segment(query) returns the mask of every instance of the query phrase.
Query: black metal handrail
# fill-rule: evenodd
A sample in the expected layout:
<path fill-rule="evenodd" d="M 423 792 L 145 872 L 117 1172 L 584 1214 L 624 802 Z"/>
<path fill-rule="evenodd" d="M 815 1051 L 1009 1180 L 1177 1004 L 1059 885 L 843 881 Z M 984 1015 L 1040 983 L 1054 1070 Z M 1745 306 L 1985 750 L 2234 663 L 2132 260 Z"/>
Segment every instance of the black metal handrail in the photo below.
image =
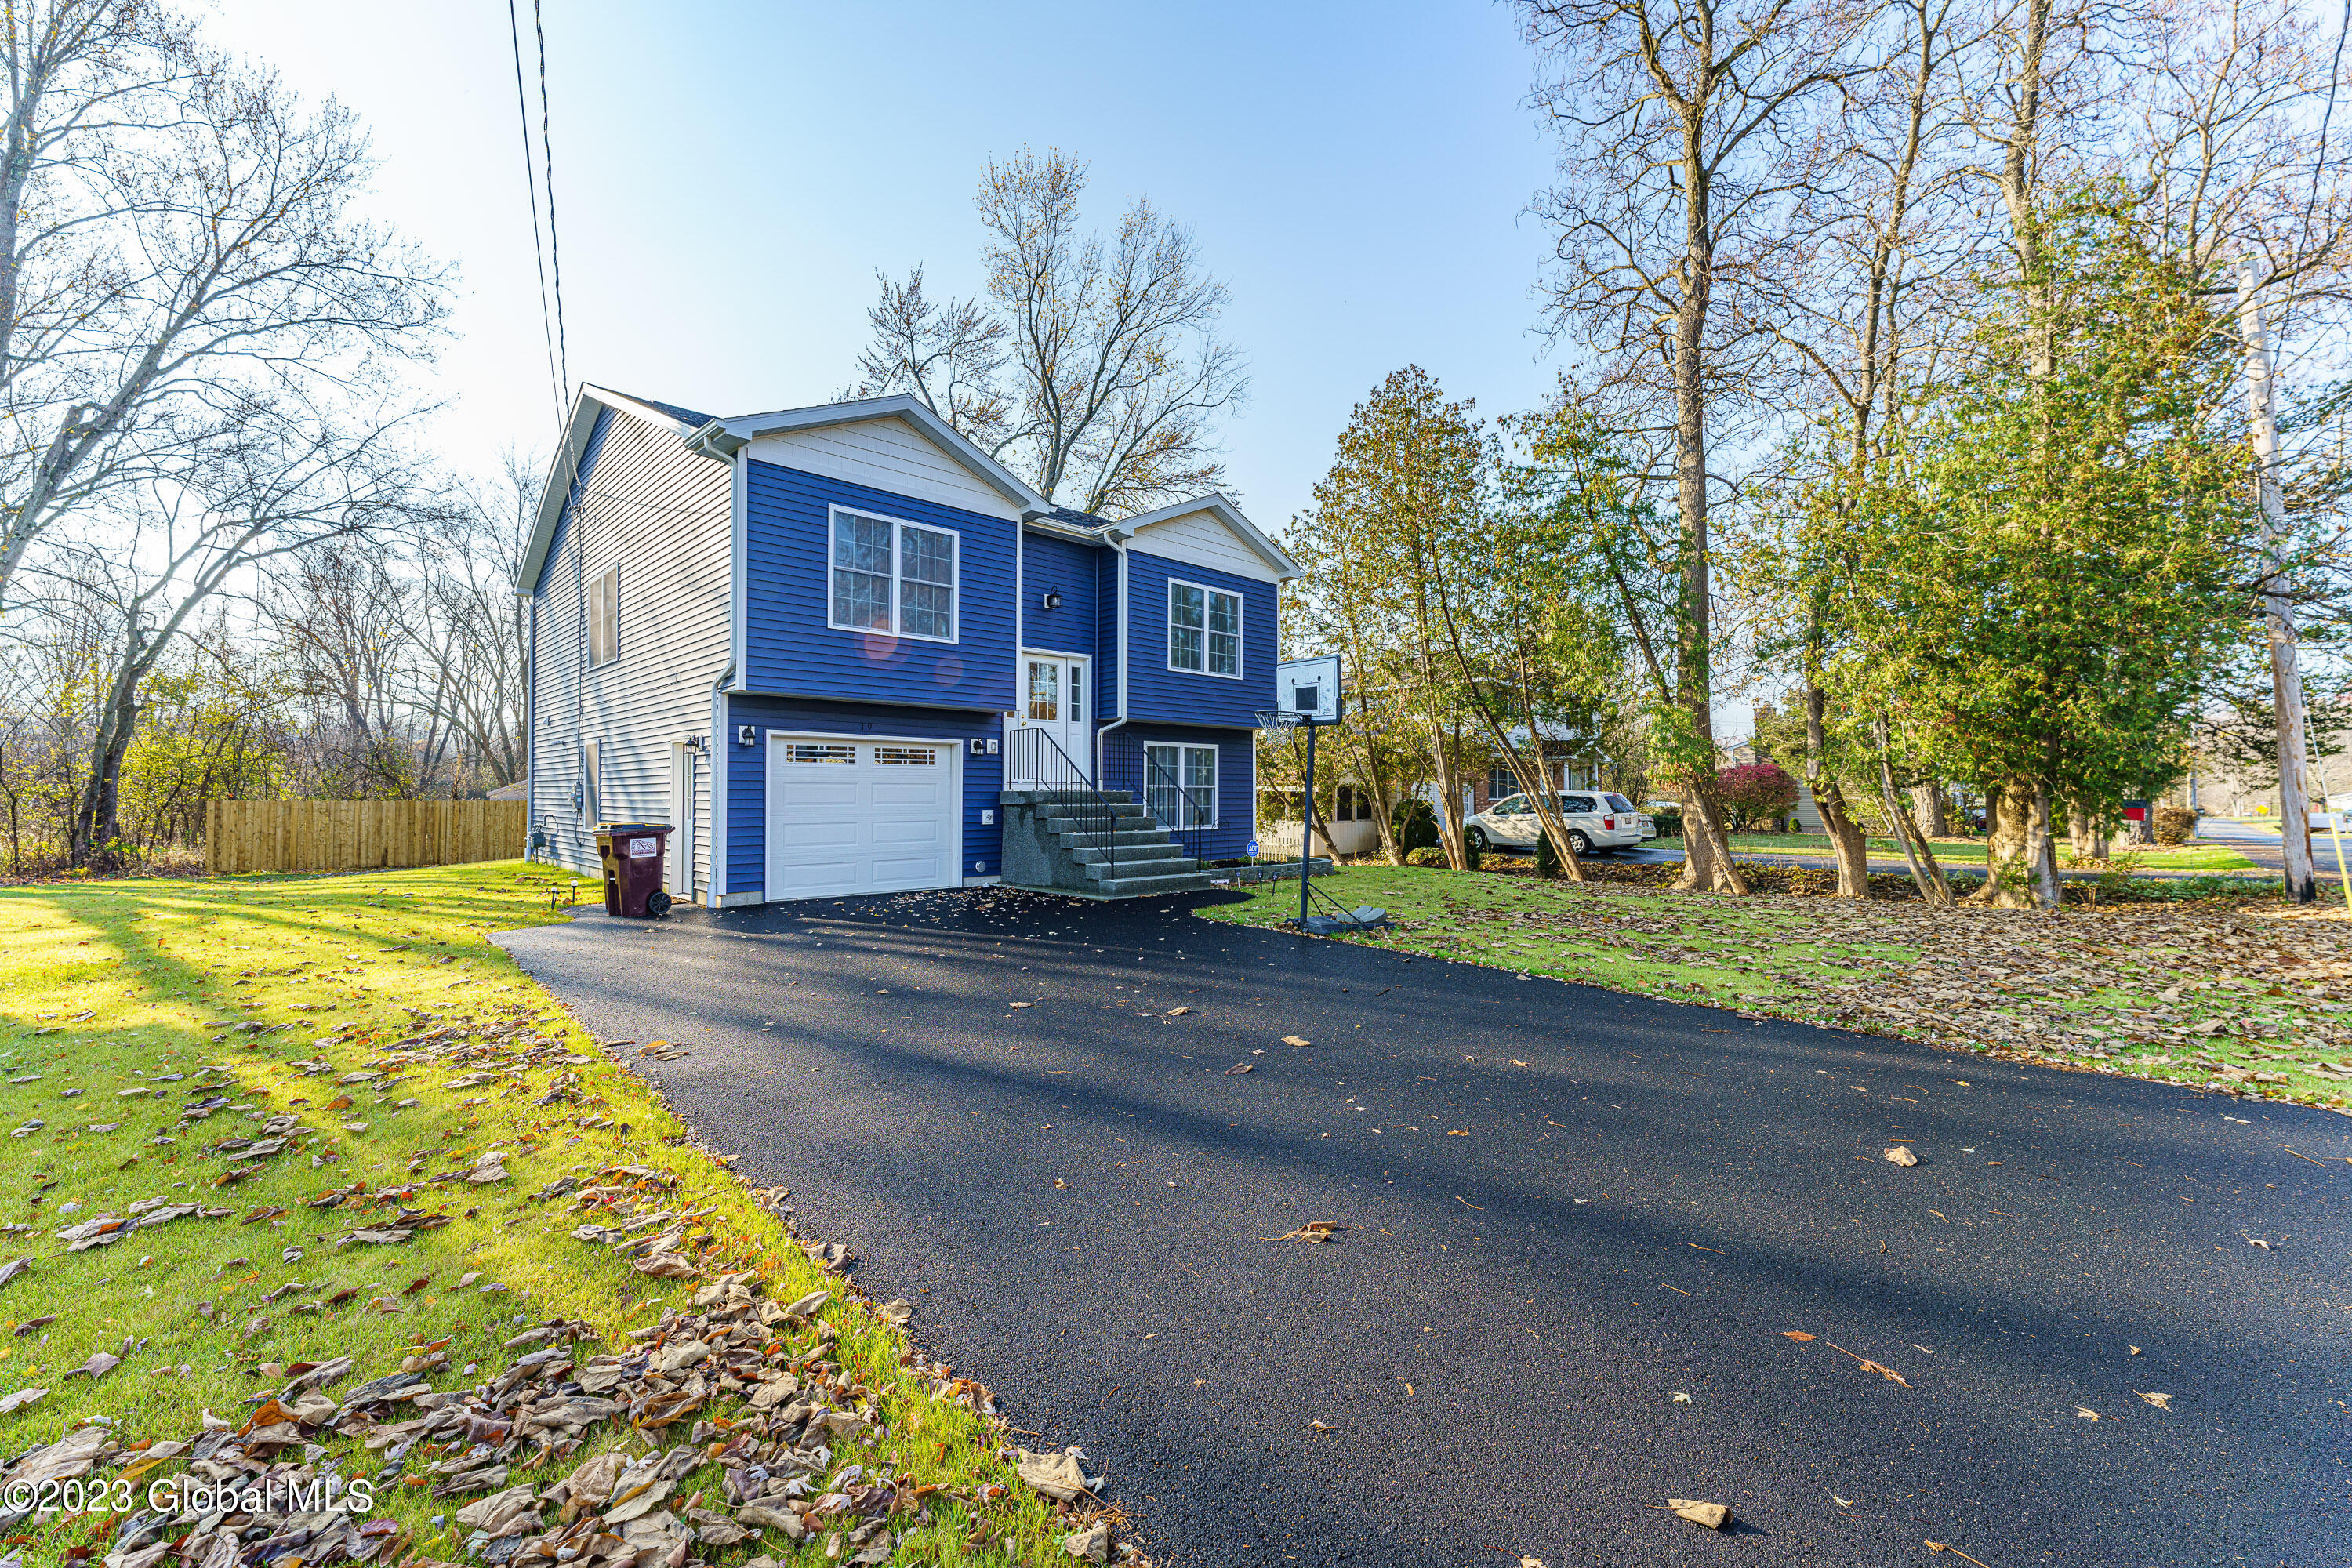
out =
<path fill-rule="evenodd" d="M 1149 743 L 1127 732 L 1116 731 L 1101 734 L 1103 788 L 1113 793 L 1128 793 L 1196 864 L 1204 864 L 1204 836 L 1215 826 L 1215 802 L 1213 795 L 1204 803 L 1179 776 L 1152 777 Z"/>
<path fill-rule="evenodd" d="M 1073 813 L 1079 833 L 1100 836 L 1106 860 L 1105 880 L 1117 877 L 1117 805 L 1106 792 L 1096 788 L 1087 772 L 1071 760 L 1050 733 L 1039 728 L 1021 727 L 1012 730 L 1006 742 L 1006 788 L 1033 792 L 1048 800 L 1077 808 Z"/>

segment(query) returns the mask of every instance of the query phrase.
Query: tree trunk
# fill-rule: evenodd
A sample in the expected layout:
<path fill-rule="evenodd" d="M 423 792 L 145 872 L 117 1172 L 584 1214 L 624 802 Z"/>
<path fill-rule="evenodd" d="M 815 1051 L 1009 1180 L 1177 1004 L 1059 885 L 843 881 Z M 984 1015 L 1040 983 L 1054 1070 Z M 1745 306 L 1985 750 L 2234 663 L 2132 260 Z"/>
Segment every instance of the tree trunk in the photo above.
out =
<path fill-rule="evenodd" d="M 1988 787 L 1988 873 L 1983 896 L 1992 906 L 2003 908 L 2032 908 L 2030 846 L 2033 793 L 2031 786 L 2016 781 Z"/>
<path fill-rule="evenodd" d="M 1440 728 L 1432 749 L 1436 818 L 1441 844 L 1450 868 L 1458 871 L 1469 868 L 1463 830 L 1461 806 L 1452 738 Z"/>
<path fill-rule="evenodd" d="M 1849 810 L 1837 780 L 1827 764 L 1825 726 L 1826 692 L 1809 680 L 1804 692 L 1806 710 L 1806 781 L 1831 842 L 1837 867 L 1837 897 L 1868 899 L 1867 838 Z"/>
<path fill-rule="evenodd" d="M 2060 883 L 2055 864 L 2055 843 L 2053 829 L 2052 798 L 2046 787 L 2036 786 L 2028 820 L 2028 858 L 2032 879 L 2032 891 L 2036 907 L 2053 910 L 2060 904 Z"/>
<path fill-rule="evenodd" d="M 2093 813 L 2078 801 L 2069 800 L 2066 814 L 2070 852 L 2077 862 L 2105 858 L 2098 847 L 2097 821 Z"/>
<path fill-rule="evenodd" d="M 1932 838 L 1948 837 L 1950 831 L 1943 788 L 1940 783 L 1915 784 L 1910 792 L 1914 818 L 1923 837 Z"/>
<path fill-rule="evenodd" d="M 120 869 L 116 843 L 120 838 L 120 776 L 134 731 L 138 710 L 135 679 L 118 679 L 101 713 L 92 752 L 92 767 L 81 788 L 69 841 L 69 856 L 75 868 L 108 870 Z"/>
<path fill-rule="evenodd" d="M 1924 901 L 1933 908 L 1951 908 L 1955 902 L 1950 888 L 1924 837 L 1920 836 L 1900 804 L 1887 755 L 1888 728 L 1883 717 L 1876 723 L 1883 806 L 1889 814 L 1890 830 L 1906 856 L 1906 866 Z"/>

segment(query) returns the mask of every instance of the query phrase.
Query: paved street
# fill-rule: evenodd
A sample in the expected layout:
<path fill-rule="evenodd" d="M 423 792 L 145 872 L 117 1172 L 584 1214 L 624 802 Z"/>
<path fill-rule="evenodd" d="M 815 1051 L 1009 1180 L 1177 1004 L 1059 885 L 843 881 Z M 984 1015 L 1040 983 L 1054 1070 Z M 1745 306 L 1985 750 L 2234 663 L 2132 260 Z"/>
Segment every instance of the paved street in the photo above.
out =
<path fill-rule="evenodd" d="M 789 1184 L 809 1236 L 850 1244 L 868 1290 L 914 1300 L 918 1339 L 991 1387 L 1024 1442 L 1081 1445 L 1165 1563 L 1459 1564 L 1929 1563 L 1928 1537 L 1997 1568 L 2048 1563 L 2343 1565 L 2352 1510 L 2352 1118 L 1983 1059 L 1190 918 L 1191 899 L 1108 906 L 992 893 L 921 895 L 617 922 L 597 916 L 499 939 L 602 1037 L 682 1041 L 692 1055 L 644 1068 L 750 1182 Z M 1741 1522 L 1722 1537 L 1643 1507 L 1672 1495 L 1726 1502 Z M 1316 1219 L 1349 1226 L 1330 1246 L 1272 1239 Z M 1881 1156 L 1899 1142 L 1922 1162 L 1902 1170 Z"/>

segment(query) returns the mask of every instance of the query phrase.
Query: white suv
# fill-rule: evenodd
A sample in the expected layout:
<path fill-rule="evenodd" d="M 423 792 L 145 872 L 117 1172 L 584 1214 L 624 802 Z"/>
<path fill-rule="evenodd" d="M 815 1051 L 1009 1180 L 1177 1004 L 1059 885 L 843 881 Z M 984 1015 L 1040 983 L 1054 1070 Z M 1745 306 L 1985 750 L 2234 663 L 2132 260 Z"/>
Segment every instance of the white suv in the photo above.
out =
<path fill-rule="evenodd" d="M 1583 793 L 1565 792 L 1556 798 L 1572 851 L 1580 858 L 1599 849 L 1618 849 L 1636 846 L 1655 835 L 1651 817 L 1636 811 L 1623 795 L 1608 792 Z M 1465 819 L 1465 839 L 1476 849 L 1499 848 L 1532 852 L 1542 834 L 1541 823 L 1528 795 L 1514 795 Z"/>

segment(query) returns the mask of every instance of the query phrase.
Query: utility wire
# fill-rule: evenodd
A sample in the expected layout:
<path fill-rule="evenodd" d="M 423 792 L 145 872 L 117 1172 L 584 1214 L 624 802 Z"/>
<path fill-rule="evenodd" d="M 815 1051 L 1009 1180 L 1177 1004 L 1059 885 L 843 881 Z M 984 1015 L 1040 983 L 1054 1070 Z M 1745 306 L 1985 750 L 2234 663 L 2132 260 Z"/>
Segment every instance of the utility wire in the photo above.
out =
<path fill-rule="evenodd" d="M 520 47 L 519 23 L 514 0 L 509 0 L 510 33 L 518 100 L 518 122 L 530 208 L 545 347 L 559 439 L 565 423 L 566 406 L 549 304 L 549 293 L 545 248 L 540 225 L 537 174 L 533 168 L 528 122 L 527 95 Z"/>
<path fill-rule="evenodd" d="M 562 280 L 555 199 L 552 180 L 552 161 L 543 26 L 541 0 L 533 0 L 535 31 L 539 52 L 539 81 L 542 112 L 541 144 L 548 209 L 548 249 L 553 278 L 553 293 L 558 363 L 562 386 L 569 390 L 568 360 L 562 293 Z"/>

